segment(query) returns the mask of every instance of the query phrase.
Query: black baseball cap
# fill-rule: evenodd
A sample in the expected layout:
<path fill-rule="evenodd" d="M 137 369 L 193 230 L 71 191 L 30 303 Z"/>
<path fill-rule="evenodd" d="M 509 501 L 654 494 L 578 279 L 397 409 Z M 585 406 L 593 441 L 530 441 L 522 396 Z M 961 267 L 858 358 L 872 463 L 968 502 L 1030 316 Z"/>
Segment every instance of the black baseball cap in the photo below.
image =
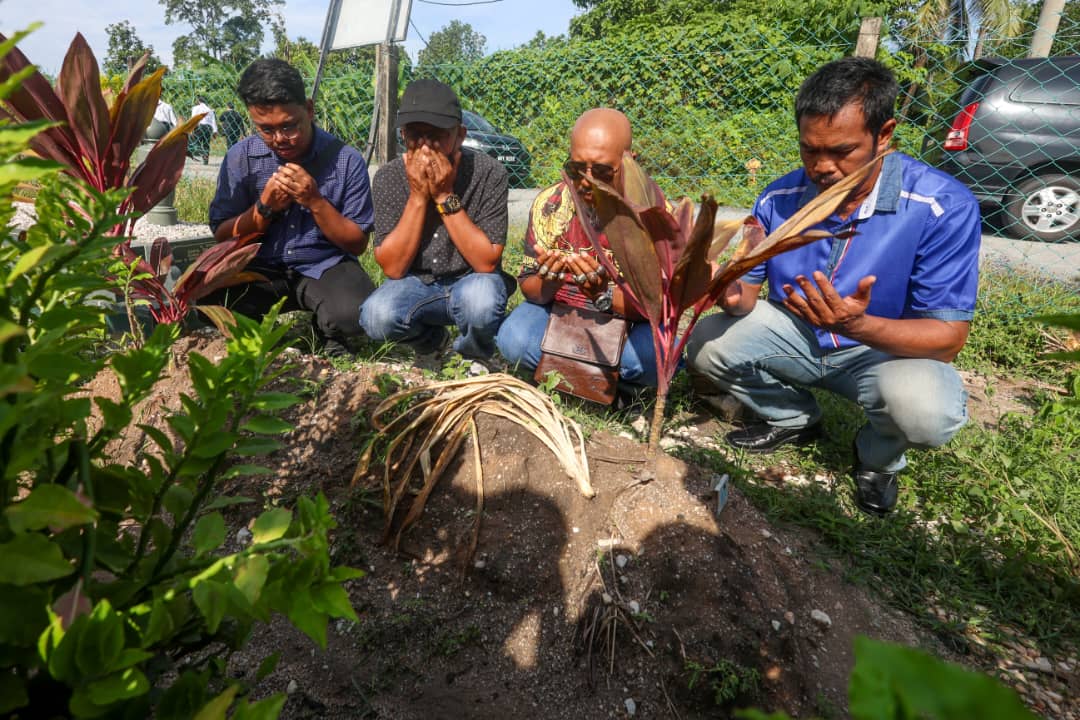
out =
<path fill-rule="evenodd" d="M 430 79 L 421 79 L 410 83 L 403 93 L 397 115 L 397 128 L 412 123 L 424 123 L 440 128 L 450 128 L 462 123 L 462 112 L 459 99 L 450 87 L 438 81 Z"/>

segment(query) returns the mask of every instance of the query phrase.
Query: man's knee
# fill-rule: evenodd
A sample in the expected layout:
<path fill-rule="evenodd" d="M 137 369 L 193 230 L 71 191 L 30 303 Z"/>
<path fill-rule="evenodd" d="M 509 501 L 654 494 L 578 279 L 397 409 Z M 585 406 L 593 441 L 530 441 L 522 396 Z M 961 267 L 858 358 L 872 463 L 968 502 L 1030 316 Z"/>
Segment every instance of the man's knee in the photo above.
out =
<path fill-rule="evenodd" d="M 404 309 L 387 294 L 377 291 L 366 299 L 360 309 L 359 317 L 360 325 L 365 333 L 373 340 L 384 340 L 391 339 L 402 322 Z"/>
<path fill-rule="evenodd" d="M 705 375 L 711 375 L 711 371 L 732 366 L 736 361 L 730 350 L 738 344 L 730 341 L 729 329 L 737 319 L 718 312 L 700 320 L 688 339 L 686 345 L 686 362 L 689 367 Z"/>
<path fill-rule="evenodd" d="M 884 409 L 909 442 L 913 447 L 938 447 L 948 442 L 967 421 L 966 401 L 967 395 L 960 377 L 950 365 L 931 360 L 900 360 L 886 363 L 879 376 L 879 389 Z"/>
<path fill-rule="evenodd" d="M 464 325 L 487 326 L 500 323 L 505 315 L 507 296 L 505 284 L 499 273 L 473 273 L 459 280 L 454 287 L 453 296 L 455 314 Z"/>

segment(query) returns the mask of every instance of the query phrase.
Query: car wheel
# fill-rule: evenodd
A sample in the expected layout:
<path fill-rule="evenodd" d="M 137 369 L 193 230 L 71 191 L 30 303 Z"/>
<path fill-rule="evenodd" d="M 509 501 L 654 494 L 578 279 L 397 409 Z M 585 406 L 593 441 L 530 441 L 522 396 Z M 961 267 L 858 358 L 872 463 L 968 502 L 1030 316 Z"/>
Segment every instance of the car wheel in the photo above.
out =
<path fill-rule="evenodd" d="M 1017 238 L 1033 237 L 1044 242 L 1059 242 L 1080 237 L 1080 182 L 1072 176 L 1060 174 L 1049 174 L 1029 179 L 1018 186 L 1018 194 L 1005 208 L 1010 222 L 1005 231 Z"/>

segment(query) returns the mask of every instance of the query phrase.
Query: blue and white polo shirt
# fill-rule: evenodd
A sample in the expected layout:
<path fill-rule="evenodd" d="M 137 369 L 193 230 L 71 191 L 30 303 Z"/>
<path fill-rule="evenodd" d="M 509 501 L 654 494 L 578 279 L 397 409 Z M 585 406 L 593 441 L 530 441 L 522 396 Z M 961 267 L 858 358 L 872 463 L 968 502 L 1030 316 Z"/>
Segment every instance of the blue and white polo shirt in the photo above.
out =
<path fill-rule="evenodd" d="M 870 195 L 847 220 L 832 216 L 817 227 L 846 238 L 826 238 L 772 258 L 752 270 L 742 279 L 757 285 L 768 279 L 770 301 L 784 301 L 783 284 L 791 284 L 799 291 L 795 275 L 810 277 L 816 269 L 826 274 L 841 297 L 855 293 L 859 280 L 868 275 L 877 276 L 867 314 L 887 318 L 933 318 L 949 321 L 967 321 L 973 317 L 977 292 L 981 223 L 978 203 L 972 193 L 954 178 L 901 153 L 892 153 L 884 158 L 883 167 Z M 817 189 L 801 168 L 771 183 L 756 201 L 752 213 L 770 233 L 817 194 Z M 826 351 L 858 345 L 854 340 L 815 327 L 820 346 Z"/>

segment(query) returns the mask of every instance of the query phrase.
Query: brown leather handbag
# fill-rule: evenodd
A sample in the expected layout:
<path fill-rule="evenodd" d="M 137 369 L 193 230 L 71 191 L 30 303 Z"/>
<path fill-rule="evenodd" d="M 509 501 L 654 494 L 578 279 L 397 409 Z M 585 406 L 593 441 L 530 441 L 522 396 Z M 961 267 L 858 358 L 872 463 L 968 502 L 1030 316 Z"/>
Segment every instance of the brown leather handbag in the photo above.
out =
<path fill-rule="evenodd" d="M 611 404 L 615 398 L 621 355 L 627 336 L 629 323 L 624 319 L 606 313 L 554 303 L 541 344 L 541 358 L 534 375 L 535 380 L 543 382 L 550 371 L 558 372 L 563 377 L 556 390 L 602 404 Z"/>

